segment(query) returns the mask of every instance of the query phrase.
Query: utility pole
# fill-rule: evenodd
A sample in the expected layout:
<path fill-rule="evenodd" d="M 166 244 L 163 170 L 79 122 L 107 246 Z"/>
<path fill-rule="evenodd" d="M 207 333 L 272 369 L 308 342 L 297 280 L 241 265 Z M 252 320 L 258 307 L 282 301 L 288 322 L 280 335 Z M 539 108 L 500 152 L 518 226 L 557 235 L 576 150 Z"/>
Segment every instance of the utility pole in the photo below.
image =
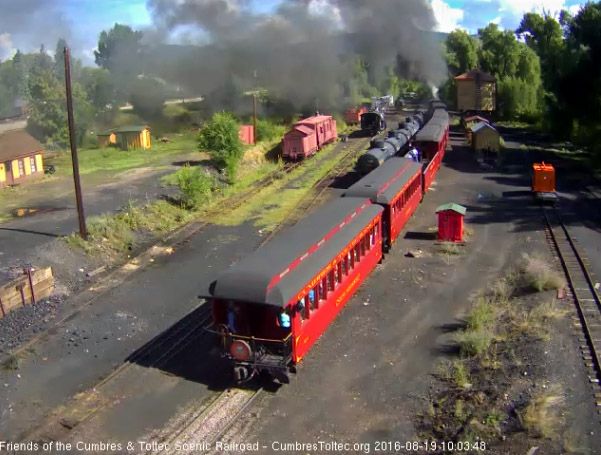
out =
<path fill-rule="evenodd" d="M 72 99 L 70 67 L 70 52 L 67 46 L 64 49 L 65 73 L 66 95 L 67 104 L 68 122 L 73 171 L 76 199 L 78 215 L 80 235 L 85 240 L 87 240 L 87 234 L 84 211 L 80 180 L 78 159 L 76 143 L 76 135 L 74 121 Z"/>

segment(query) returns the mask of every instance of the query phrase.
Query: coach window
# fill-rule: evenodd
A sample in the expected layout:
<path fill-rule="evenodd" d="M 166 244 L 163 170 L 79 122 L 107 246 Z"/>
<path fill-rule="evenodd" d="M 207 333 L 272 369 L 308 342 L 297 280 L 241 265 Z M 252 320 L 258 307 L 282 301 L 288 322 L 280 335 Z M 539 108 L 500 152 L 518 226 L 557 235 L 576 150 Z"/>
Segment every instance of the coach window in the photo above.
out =
<path fill-rule="evenodd" d="M 327 277 L 324 277 L 321 282 L 320 285 L 323 291 L 322 296 L 322 300 L 327 300 L 328 289 L 327 286 Z"/>
<path fill-rule="evenodd" d="M 359 244 L 356 244 L 354 248 L 355 254 L 355 262 L 359 262 L 360 260 L 360 249 Z"/>
<path fill-rule="evenodd" d="M 379 238 L 379 224 L 376 224 L 375 227 L 375 234 L 376 238 Z"/>
<path fill-rule="evenodd" d="M 351 250 L 348 254 L 349 266 L 349 271 L 353 269 L 354 269 L 354 254 L 352 248 Z"/>
<path fill-rule="evenodd" d="M 337 264 L 337 272 L 336 270 L 338 280 L 337 281 L 339 285 L 342 281 L 343 276 L 342 271 L 343 265 L 342 261 Z"/>
<path fill-rule="evenodd" d="M 328 290 L 329 292 L 334 291 L 335 285 L 334 278 L 334 272 L 333 270 L 328 273 Z"/>

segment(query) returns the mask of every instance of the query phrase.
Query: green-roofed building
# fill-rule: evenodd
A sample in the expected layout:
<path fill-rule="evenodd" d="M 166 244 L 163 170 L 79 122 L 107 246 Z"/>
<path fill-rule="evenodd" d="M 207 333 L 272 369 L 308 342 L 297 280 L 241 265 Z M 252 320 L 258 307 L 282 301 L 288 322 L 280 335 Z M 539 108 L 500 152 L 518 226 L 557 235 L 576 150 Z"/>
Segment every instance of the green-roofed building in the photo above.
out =
<path fill-rule="evenodd" d="M 436 212 L 438 215 L 438 241 L 445 242 L 463 242 L 463 219 L 466 213 L 466 208 L 456 203 L 448 203 L 437 207 Z"/>
<path fill-rule="evenodd" d="M 151 145 L 150 131 L 148 126 L 122 126 L 124 127 L 114 128 L 97 134 L 100 146 L 103 147 L 108 146 L 111 144 L 118 144 L 121 150 L 127 150 L 135 148 L 141 148 L 148 149 Z"/>

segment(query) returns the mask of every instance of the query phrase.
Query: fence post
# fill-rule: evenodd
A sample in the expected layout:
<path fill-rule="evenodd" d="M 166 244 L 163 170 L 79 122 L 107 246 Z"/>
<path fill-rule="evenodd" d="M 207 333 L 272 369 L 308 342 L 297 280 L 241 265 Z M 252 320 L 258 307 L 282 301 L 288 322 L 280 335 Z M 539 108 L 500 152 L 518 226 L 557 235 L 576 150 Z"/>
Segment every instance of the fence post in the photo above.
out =
<path fill-rule="evenodd" d="M 16 288 L 20 293 L 22 301 L 22 305 L 25 306 L 26 304 L 25 300 L 24 289 L 23 285 L 18 285 Z"/>
<path fill-rule="evenodd" d="M 35 294 L 34 292 L 34 288 L 32 280 L 32 271 L 31 267 L 27 267 L 25 270 L 25 274 L 26 273 L 28 277 L 28 281 L 30 286 L 31 292 L 31 296 L 32 304 L 36 304 Z"/>

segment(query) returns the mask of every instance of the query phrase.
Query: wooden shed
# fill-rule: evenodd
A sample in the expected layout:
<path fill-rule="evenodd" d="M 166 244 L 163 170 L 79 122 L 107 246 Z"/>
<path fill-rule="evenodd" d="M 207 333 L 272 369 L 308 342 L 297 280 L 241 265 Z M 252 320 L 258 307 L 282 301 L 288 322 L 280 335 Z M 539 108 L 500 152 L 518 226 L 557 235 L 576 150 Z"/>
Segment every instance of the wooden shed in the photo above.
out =
<path fill-rule="evenodd" d="M 98 139 L 98 143 L 100 147 L 106 147 L 117 143 L 116 138 L 116 136 L 114 132 L 110 130 L 106 130 L 108 131 L 103 131 L 97 134 Z"/>
<path fill-rule="evenodd" d="M 125 126 L 112 130 L 116 136 L 116 143 L 120 146 L 121 150 L 127 150 L 135 148 L 141 148 L 148 149 L 151 145 L 150 131 L 148 126 Z"/>
<path fill-rule="evenodd" d="M 479 70 L 472 70 L 454 78 L 457 88 L 457 109 L 461 111 L 494 111 L 496 108 L 496 79 L 489 74 Z"/>
<path fill-rule="evenodd" d="M 44 173 L 43 160 L 43 148 L 41 144 L 24 130 L 17 130 L 0 133 L 0 187 L 19 184 L 37 177 L 42 177 Z"/>
<path fill-rule="evenodd" d="M 471 143 L 472 147 L 475 151 L 488 150 L 496 152 L 500 151 L 500 136 L 497 130 L 486 122 L 479 122 L 468 129 L 471 135 Z"/>

